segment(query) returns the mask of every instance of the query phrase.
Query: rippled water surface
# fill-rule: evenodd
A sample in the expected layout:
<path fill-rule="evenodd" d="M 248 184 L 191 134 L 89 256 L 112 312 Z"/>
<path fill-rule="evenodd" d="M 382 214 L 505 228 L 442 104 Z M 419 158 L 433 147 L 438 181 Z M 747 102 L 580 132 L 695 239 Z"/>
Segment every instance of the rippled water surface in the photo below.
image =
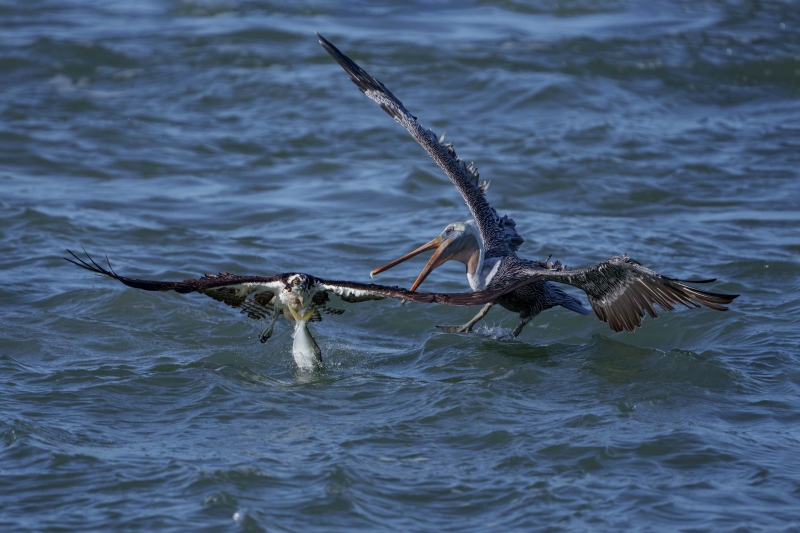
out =
<path fill-rule="evenodd" d="M 800 176 L 800 10 L 791 2 L 516 1 L 347 3 L 202 0 L 118 1 L 0 1 L 0 413 L 0 527 L 6 531 L 271 531 L 658 530 L 793 531 L 800 528 Z M 667 276 L 718 279 L 711 290 L 741 294 L 727 313 L 685 309 L 650 320 L 636 334 L 615 334 L 599 320 L 553 309 L 536 318 L 515 341 L 506 338 L 517 317 L 495 308 L 474 335 L 439 334 L 432 325 L 464 322 L 476 311 L 383 301 L 361 303 L 312 326 L 328 365 L 321 373 L 299 373 L 290 358 L 291 330 L 283 319 L 267 345 L 257 341 L 258 324 L 203 296 L 140 292 L 73 267 L 61 259 L 66 247 L 108 256 L 119 273 L 151 279 L 181 279 L 212 271 L 270 275 L 288 270 L 365 282 L 370 270 L 436 236 L 446 224 L 470 216 L 454 187 L 407 133 L 360 93 L 315 40 L 318 30 L 385 83 L 423 123 L 448 139 L 493 182 L 487 197 L 527 238 L 520 254 L 535 259 L 551 255 L 577 268 L 623 252 Z M 431 290 L 466 291 L 462 265 L 448 262 L 424 283 Z M 424 262 L 420 258 L 379 276 L 378 281 L 408 286 Z"/>

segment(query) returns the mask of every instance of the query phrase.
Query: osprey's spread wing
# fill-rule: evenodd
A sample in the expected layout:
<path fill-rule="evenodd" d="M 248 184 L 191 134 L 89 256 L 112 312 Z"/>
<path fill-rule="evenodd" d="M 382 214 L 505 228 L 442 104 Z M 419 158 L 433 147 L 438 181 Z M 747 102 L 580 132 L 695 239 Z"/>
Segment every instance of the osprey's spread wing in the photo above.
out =
<path fill-rule="evenodd" d="M 106 258 L 108 269 L 104 268 L 87 254 L 87 261 L 79 257 L 71 251 L 67 250 L 74 259 L 64 257 L 68 261 L 84 269 L 113 278 L 130 287 L 151 291 L 174 291 L 182 294 L 196 292 L 209 296 L 232 307 L 240 309 L 251 318 L 259 320 L 271 315 L 274 311 L 273 304 L 274 298 L 284 286 L 280 275 L 268 277 L 258 276 L 240 276 L 229 273 L 207 274 L 199 278 L 191 278 L 180 281 L 162 281 L 144 280 L 117 275 Z"/>
<path fill-rule="evenodd" d="M 349 303 L 389 297 L 421 303 L 435 303 L 444 305 L 457 306 L 482 305 L 491 302 L 504 295 L 530 283 L 542 280 L 541 276 L 535 274 L 530 277 L 518 282 L 498 289 L 467 293 L 442 293 L 414 292 L 398 287 L 342 281 L 334 281 L 318 280 L 327 291 L 333 292 Z"/>
<path fill-rule="evenodd" d="M 67 249 L 73 258 L 64 259 L 91 272 L 110 277 L 128 286 L 149 291 L 175 291 L 181 293 L 199 292 L 233 307 L 240 308 L 252 318 L 263 318 L 272 312 L 275 298 L 281 291 L 289 289 L 287 280 L 296 274 L 286 273 L 268 277 L 258 276 L 241 276 L 229 273 L 207 274 L 199 278 L 191 278 L 180 281 L 164 281 L 144 280 L 120 276 L 108 264 L 108 270 L 96 262 L 87 254 L 88 262 Z M 322 306 L 328 301 L 327 292 L 333 292 L 346 302 L 357 302 L 380 299 L 389 297 L 423 303 L 435 303 L 454 306 L 478 305 L 488 303 L 520 287 L 542 279 L 537 273 L 526 279 L 499 289 L 468 293 L 436 293 L 414 292 L 398 287 L 343 281 L 330 281 L 305 275 L 314 282 L 315 291 L 312 298 L 315 305 Z M 338 312 L 341 310 L 329 309 L 328 312 Z"/>

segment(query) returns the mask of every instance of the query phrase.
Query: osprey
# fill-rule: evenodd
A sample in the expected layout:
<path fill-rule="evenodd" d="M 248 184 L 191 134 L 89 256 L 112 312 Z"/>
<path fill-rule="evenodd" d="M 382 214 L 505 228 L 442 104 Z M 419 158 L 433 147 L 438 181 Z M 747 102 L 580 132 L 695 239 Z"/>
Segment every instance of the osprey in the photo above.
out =
<path fill-rule="evenodd" d="M 509 287 L 472 293 L 418 293 L 397 287 L 342 281 L 331 281 L 300 273 L 285 273 L 267 277 L 261 276 L 241 276 L 229 273 L 207 274 L 199 278 L 192 278 L 181 281 L 157 281 L 136 279 L 118 275 L 111 266 L 107 257 L 108 269 L 101 266 L 86 253 L 88 262 L 67 249 L 72 258 L 64 259 L 91 272 L 110 277 L 130 287 L 151 291 L 174 291 L 180 293 L 195 292 L 209 296 L 241 311 L 249 317 L 260 321 L 271 317 L 259 334 L 260 342 L 266 342 L 272 334 L 275 322 L 281 314 L 294 324 L 292 353 L 297 366 L 304 369 L 318 368 L 322 363 L 321 351 L 308 329 L 308 322 L 321 320 L 320 311 L 331 314 L 341 314 L 345 310 L 328 307 L 329 293 L 334 293 L 346 302 L 358 302 L 383 299 L 389 297 L 423 303 L 437 303 L 447 305 L 460 306 L 485 304 L 518 287 Z M 526 279 L 518 285 L 532 282 Z"/>

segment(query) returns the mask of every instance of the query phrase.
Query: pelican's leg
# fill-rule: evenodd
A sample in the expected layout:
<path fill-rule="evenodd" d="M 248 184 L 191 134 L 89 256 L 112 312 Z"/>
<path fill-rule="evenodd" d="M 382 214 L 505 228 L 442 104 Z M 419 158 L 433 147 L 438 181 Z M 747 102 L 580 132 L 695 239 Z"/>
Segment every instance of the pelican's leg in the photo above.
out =
<path fill-rule="evenodd" d="M 273 328 L 278 316 L 279 316 L 279 312 L 276 308 L 273 312 L 273 315 L 268 324 L 263 328 L 259 334 L 259 339 L 261 343 L 265 343 L 271 336 L 273 332 Z"/>
<path fill-rule="evenodd" d="M 521 332 L 525 325 L 527 325 L 533 318 L 533 316 L 526 316 L 520 315 L 520 321 L 519 323 L 512 332 L 512 336 L 517 337 Z"/>
<path fill-rule="evenodd" d="M 441 331 L 448 333 L 463 333 L 470 332 L 475 324 L 479 321 L 484 318 L 490 309 L 494 304 L 494 302 L 490 302 L 483 307 L 473 319 L 461 326 L 441 326 L 437 325 L 436 328 Z"/>

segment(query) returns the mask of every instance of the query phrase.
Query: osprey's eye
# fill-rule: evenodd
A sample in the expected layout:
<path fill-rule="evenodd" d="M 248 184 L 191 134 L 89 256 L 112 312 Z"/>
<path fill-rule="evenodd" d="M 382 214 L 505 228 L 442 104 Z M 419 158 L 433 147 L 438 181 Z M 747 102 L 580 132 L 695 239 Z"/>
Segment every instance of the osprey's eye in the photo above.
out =
<path fill-rule="evenodd" d="M 295 285 L 299 285 L 300 282 L 299 279 L 295 278 L 293 281 L 294 286 Z"/>

